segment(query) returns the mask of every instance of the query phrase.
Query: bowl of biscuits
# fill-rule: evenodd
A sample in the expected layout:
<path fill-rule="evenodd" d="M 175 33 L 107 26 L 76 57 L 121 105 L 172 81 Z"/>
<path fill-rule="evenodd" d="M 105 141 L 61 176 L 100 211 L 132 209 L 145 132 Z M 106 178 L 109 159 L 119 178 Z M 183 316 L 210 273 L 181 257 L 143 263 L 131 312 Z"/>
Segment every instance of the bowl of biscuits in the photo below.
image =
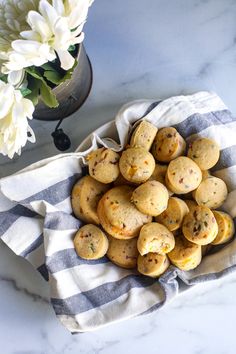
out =
<path fill-rule="evenodd" d="M 77 255 L 83 259 L 91 261 L 99 259 L 105 256 L 110 260 L 109 266 L 115 266 L 128 269 L 136 269 L 142 275 L 158 279 L 172 265 L 181 270 L 188 271 L 192 270 L 199 266 L 204 256 L 210 252 L 214 251 L 214 247 L 227 243 L 232 239 L 235 231 L 232 217 L 227 213 L 220 210 L 228 195 L 227 186 L 223 180 L 212 175 L 211 170 L 217 163 L 220 157 L 220 147 L 217 141 L 203 137 L 198 137 L 192 142 L 188 144 L 175 127 L 164 127 L 159 129 L 153 124 L 144 119 L 138 122 L 130 135 L 128 143 L 122 151 L 117 152 L 110 148 L 100 147 L 89 152 L 86 157 L 87 173 L 75 183 L 72 191 L 71 202 L 74 216 L 83 222 L 83 226 L 79 229 L 74 238 L 74 245 Z"/>

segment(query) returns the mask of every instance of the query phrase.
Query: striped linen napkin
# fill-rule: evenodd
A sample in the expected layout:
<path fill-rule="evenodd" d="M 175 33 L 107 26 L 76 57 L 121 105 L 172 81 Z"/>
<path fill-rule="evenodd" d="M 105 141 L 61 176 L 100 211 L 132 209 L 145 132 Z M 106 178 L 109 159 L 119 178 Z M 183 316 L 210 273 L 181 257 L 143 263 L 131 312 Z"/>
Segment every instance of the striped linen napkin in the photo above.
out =
<path fill-rule="evenodd" d="M 123 106 L 112 123 L 89 137 L 89 148 L 85 151 L 59 155 L 39 162 L 13 175 L 0 180 L 0 237 L 16 254 L 25 258 L 48 280 L 52 305 L 58 318 L 68 330 L 74 333 L 94 330 L 102 326 L 156 310 L 175 297 L 178 293 L 195 284 L 222 277 L 236 269 L 236 243 L 235 239 L 227 245 L 219 247 L 215 253 L 205 257 L 200 265 L 194 270 L 187 272 L 181 271 L 171 266 L 159 280 L 140 275 L 134 270 L 125 270 L 114 265 L 105 257 L 96 261 L 86 261 L 77 256 L 73 246 L 73 236 L 82 223 L 72 215 L 70 200 L 71 189 L 76 180 L 83 174 L 84 158 L 88 152 L 102 145 L 120 151 L 127 142 L 129 133 L 134 125 L 139 119 L 144 118 L 159 127 L 174 126 L 189 143 L 197 135 L 215 139 L 221 147 L 221 157 L 214 169 L 214 175 L 224 179 L 228 186 L 230 194 L 222 209 L 236 217 L 236 120 L 216 94 L 207 92 L 200 92 L 193 95 L 173 97 L 163 101 L 149 100 L 138 100 Z"/>

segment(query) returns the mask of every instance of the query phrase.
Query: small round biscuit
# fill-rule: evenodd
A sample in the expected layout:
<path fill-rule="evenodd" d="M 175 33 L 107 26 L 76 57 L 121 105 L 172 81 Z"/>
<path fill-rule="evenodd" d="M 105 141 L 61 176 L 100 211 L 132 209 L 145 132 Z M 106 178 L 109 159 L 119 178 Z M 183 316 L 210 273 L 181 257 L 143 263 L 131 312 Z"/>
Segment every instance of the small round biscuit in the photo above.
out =
<path fill-rule="evenodd" d="M 87 224 L 79 229 L 79 230 L 76 234 L 74 239 L 74 243 L 75 249 L 77 253 L 81 258 L 89 260 L 93 260 L 101 258 L 105 255 L 108 249 L 108 240 L 105 234 L 96 226 L 92 224 Z"/>
<path fill-rule="evenodd" d="M 167 209 L 165 211 L 155 218 L 156 221 L 164 225 L 171 231 L 177 230 L 181 227 L 183 220 L 185 216 L 189 211 L 189 209 L 185 202 L 179 198 L 174 197 L 170 197 L 168 203 Z"/>
<path fill-rule="evenodd" d="M 74 186 L 72 190 L 71 201 L 73 211 L 76 217 L 87 223 L 92 223 L 99 224 L 99 220 L 97 214 L 97 205 L 99 200 L 106 191 L 108 190 L 109 186 L 101 183 L 89 176 L 85 176 L 80 179 Z"/>
<path fill-rule="evenodd" d="M 198 187 L 201 182 L 202 178 L 202 173 L 200 169 L 197 164 L 187 157 L 181 156 L 170 162 L 167 170 L 166 177 L 166 184 L 168 189 L 177 194 L 185 194 L 190 192 L 194 190 Z"/>
<path fill-rule="evenodd" d="M 143 256 L 139 255 L 138 257 L 137 266 L 139 272 L 144 275 L 155 278 L 158 277 L 164 273 L 168 268 L 170 264 L 170 263 L 166 255 L 162 255 L 155 253 L 148 253 Z"/>
<path fill-rule="evenodd" d="M 190 212 L 194 207 L 198 206 L 197 205 L 196 201 L 189 199 L 185 199 L 184 201 L 186 204 Z"/>
<path fill-rule="evenodd" d="M 168 255 L 168 257 L 173 265 L 174 265 L 178 268 L 186 271 L 194 269 L 200 264 L 202 256 L 201 251 L 201 246 L 193 243 L 189 241 L 182 236 L 177 236 L 175 242 L 175 247 Z"/>
<path fill-rule="evenodd" d="M 213 213 L 216 219 L 216 221 L 218 225 L 218 233 L 216 237 L 211 244 L 213 245 L 217 245 L 225 243 L 232 239 L 233 235 L 234 237 L 235 230 L 234 223 L 232 217 L 228 214 L 224 212 L 218 211 L 213 211 Z"/>
<path fill-rule="evenodd" d="M 100 199 L 103 195 L 109 188 L 109 186 L 105 184 L 103 184 L 94 179 L 90 176 L 86 176 L 82 178 L 84 179 L 81 189 L 80 196 L 80 206 L 83 213 L 84 221 L 88 223 L 99 224 L 99 221 L 97 213 L 97 206 Z"/>
<path fill-rule="evenodd" d="M 150 150 L 158 129 L 152 124 L 147 121 L 143 120 L 135 129 L 133 133 L 132 134 L 130 141 L 130 147 L 142 147 L 148 151 Z"/>
<path fill-rule="evenodd" d="M 150 252 L 157 253 L 163 255 L 169 252 L 173 249 L 175 244 L 175 240 L 173 235 L 165 226 L 155 222 L 153 222 L 145 225 L 141 228 L 137 244 L 138 250 L 141 255 L 144 255 Z"/>
<path fill-rule="evenodd" d="M 199 245 L 205 245 L 211 243 L 215 238 L 218 232 L 218 226 L 216 220 L 212 211 L 208 208 L 204 206 L 197 206 L 191 210 L 185 217 L 183 223 L 182 230 L 184 237 L 191 242 L 195 243 Z"/>
<path fill-rule="evenodd" d="M 155 158 L 159 161 L 166 162 L 168 162 L 184 154 L 186 148 L 186 144 L 184 140 L 180 134 L 179 134 L 175 128 L 171 127 L 167 127 L 160 130 L 159 130 L 154 141 L 152 148 L 152 153 Z"/>
<path fill-rule="evenodd" d="M 101 199 L 98 204 L 98 216 L 100 220 L 102 226 L 106 232 L 114 237 L 121 239 L 128 239 L 132 238 L 137 237 L 141 228 L 144 224 L 152 221 L 152 217 L 144 214 L 139 211 L 130 200 L 134 189 L 129 186 L 124 185 L 113 188 L 106 193 Z"/>
<path fill-rule="evenodd" d="M 137 187 L 134 191 L 132 195 L 131 200 L 138 209 L 138 210 L 147 215 L 156 216 L 163 212 L 167 207 L 169 196 L 167 188 L 161 183 L 157 181 L 148 181 L 143 184 Z"/>
<path fill-rule="evenodd" d="M 218 144 L 213 140 L 206 138 L 201 138 L 192 142 L 189 146 L 188 153 L 188 157 L 192 159 L 199 166 L 201 170 L 207 170 L 211 168 L 216 164 L 219 159 L 220 154 L 220 150 Z"/>
<path fill-rule="evenodd" d="M 228 191 L 227 192 L 227 187 L 225 183 L 222 179 L 212 176 L 210 176 L 202 181 L 198 187 L 193 193 L 193 196 L 196 201 L 198 205 L 203 205 L 208 207 L 209 208 L 215 209 L 219 207 L 223 204 L 227 197 Z"/>
<path fill-rule="evenodd" d="M 109 239 L 109 247 L 107 252 L 107 256 L 111 261 L 112 262 L 120 267 L 130 269 L 135 268 L 137 264 L 138 253 L 137 244 L 137 238 L 135 238 L 128 240 L 120 240 L 110 236 Z"/>
<path fill-rule="evenodd" d="M 116 180 L 119 174 L 119 161 L 120 157 L 119 154 L 110 149 L 106 148 L 103 147 L 96 150 L 95 150 L 89 154 L 87 158 L 88 162 L 89 172 L 90 176 L 102 183 L 107 184 L 112 182 Z"/>
<path fill-rule="evenodd" d="M 120 170 L 121 173 L 126 180 L 136 183 L 142 183 L 148 180 L 152 174 L 155 168 L 155 161 L 152 155 L 148 151 L 143 148 L 135 147 L 137 148 L 130 148 L 124 151 L 121 156 L 119 164 Z"/>
<path fill-rule="evenodd" d="M 73 212 L 77 218 L 85 222 L 87 222 L 86 218 L 81 207 L 80 198 L 81 190 L 85 180 L 85 178 L 83 177 L 77 181 L 73 187 L 71 195 L 71 203 Z"/>

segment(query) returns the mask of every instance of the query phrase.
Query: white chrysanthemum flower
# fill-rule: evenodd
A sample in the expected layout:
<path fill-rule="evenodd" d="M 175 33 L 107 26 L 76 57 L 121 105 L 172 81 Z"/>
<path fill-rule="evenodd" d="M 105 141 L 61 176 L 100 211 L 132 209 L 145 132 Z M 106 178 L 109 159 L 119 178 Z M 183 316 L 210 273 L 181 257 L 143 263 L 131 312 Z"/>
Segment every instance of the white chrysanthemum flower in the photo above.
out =
<path fill-rule="evenodd" d="M 1 101 L 0 110 L 0 153 L 7 156 L 11 158 L 13 157 L 15 153 L 21 154 L 21 149 L 28 141 L 35 142 L 35 137 L 33 132 L 28 123 L 28 119 L 33 119 L 34 105 L 30 100 L 23 97 L 19 90 L 15 90 L 13 86 L 0 81 L 0 103 Z M 27 136 L 29 132 L 30 136 Z"/>
<path fill-rule="evenodd" d="M 11 43 L 12 41 L 20 38 L 20 32 L 24 31 L 29 29 L 29 25 L 26 20 L 28 14 L 30 10 L 38 10 L 39 0 L 0 0 L 0 52 L 7 53 L 11 48 Z"/>
<path fill-rule="evenodd" d="M 86 19 L 91 0 L 54 0 L 50 1 L 46 0 L 40 0 L 38 8 L 38 11 L 30 11 L 28 15 L 27 20 L 31 30 L 22 31 L 21 35 L 24 39 L 12 41 L 13 52 L 9 55 L 9 60 L 5 65 L 4 72 L 19 71 L 26 67 L 34 65 L 39 66 L 47 62 L 55 59 L 57 54 L 61 63 L 61 67 L 65 70 L 69 70 L 74 64 L 75 60 L 68 50 L 71 45 L 79 44 L 83 41 L 84 35 L 82 29 Z"/>
<path fill-rule="evenodd" d="M 28 30 L 31 28 L 27 22 L 27 16 L 30 10 L 38 10 L 39 0 L 0 0 L 0 66 L 2 74 L 9 73 L 9 70 L 2 65 L 9 60 L 9 57 L 12 52 L 12 42 L 16 40 L 21 38 L 20 32 Z M 16 85 L 20 84 L 24 75 L 24 71 L 20 70 L 15 71 L 17 72 L 10 72 L 8 79 L 11 84 Z"/>

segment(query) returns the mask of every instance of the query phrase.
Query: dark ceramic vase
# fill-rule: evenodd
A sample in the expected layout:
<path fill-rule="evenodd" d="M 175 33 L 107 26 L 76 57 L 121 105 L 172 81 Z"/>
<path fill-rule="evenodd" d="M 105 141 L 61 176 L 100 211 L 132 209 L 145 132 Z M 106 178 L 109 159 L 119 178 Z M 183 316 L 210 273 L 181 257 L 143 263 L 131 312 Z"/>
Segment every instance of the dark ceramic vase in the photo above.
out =
<path fill-rule="evenodd" d="M 71 79 L 55 87 L 53 91 L 57 98 L 59 105 L 57 108 L 48 108 L 40 99 L 38 104 L 35 109 L 34 115 L 34 119 L 46 121 L 60 120 L 60 121 L 69 116 L 78 110 L 83 104 L 87 98 L 90 92 L 92 84 L 92 69 L 90 61 L 86 53 L 83 45 L 81 44 L 78 48 L 78 53 L 77 57 L 78 63 L 73 72 Z"/>

